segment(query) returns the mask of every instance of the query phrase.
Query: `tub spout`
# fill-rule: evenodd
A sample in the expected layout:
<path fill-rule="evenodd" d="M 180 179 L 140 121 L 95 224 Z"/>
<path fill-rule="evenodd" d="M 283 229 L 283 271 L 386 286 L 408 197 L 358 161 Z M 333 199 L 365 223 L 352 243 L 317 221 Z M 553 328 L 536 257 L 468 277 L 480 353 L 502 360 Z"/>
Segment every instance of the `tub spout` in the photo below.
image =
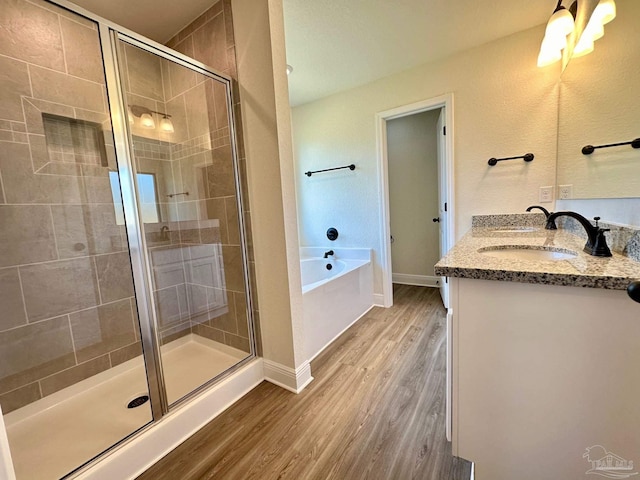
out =
<path fill-rule="evenodd" d="M 325 252 L 323 258 L 326 259 L 327 259 L 330 255 L 333 256 L 335 255 L 333 250 L 328 250 L 330 251 Z"/>

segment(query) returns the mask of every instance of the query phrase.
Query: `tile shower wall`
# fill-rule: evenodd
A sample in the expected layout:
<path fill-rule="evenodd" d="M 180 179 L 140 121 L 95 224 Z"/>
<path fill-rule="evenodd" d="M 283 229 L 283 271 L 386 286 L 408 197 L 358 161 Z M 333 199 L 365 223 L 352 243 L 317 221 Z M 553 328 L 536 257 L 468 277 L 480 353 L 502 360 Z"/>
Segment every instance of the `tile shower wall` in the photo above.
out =
<path fill-rule="evenodd" d="M 224 73 L 233 78 L 233 106 L 235 115 L 241 188 L 244 201 L 242 214 L 244 218 L 251 284 L 254 325 L 256 329 L 256 339 L 259 355 L 261 351 L 259 327 L 259 308 L 256 295 L 255 268 L 255 259 L 253 255 L 253 249 L 251 225 L 251 214 L 249 208 L 249 195 L 247 185 L 246 160 L 244 149 L 242 121 L 237 84 L 236 57 L 231 5 L 231 0 L 220 0 L 171 39 L 166 45 Z M 216 212 L 220 212 L 221 218 L 227 218 L 227 227 L 226 232 L 221 228 L 222 243 L 227 253 L 238 259 L 240 258 L 240 245 L 236 205 L 231 196 L 217 196 L 206 202 L 207 214 L 215 216 Z M 242 339 L 247 333 L 244 329 L 244 317 L 238 317 L 238 334 Z M 221 140 L 213 138 L 213 141 L 217 151 L 225 156 L 230 154 L 225 147 L 214 143 Z M 236 311 L 237 315 L 245 311 L 246 305 L 236 303 Z M 213 91 L 217 107 L 222 103 L 219 91 Z M 201 327 L 201 333 L 208 336 L 220 334 Z M 210 167 L 210 180 L 216 183 L 215 167 Z M 240 299 L 236 294 L 236 301 L 243 302 L 244 298 Z M 236 280 L 240 277 L 236 274 Z M 211 325 L 215 328 L 219 325 Z"/>
<path fill-rule="evenodd" d="M 0 306 L 0 404 L 6 413 L 141 354 L 126 236 L 123 226 L 117 224 L 109 180 L 109 170 L 116 167 L 108 113 L 98 34 L 94 24 L 49 4 L 20 0 L 4 0 L 0 12 L 0 75 L 3 87 L 0 93 Z M 48 125 L 44 117 L 56 120 Z"/>
<path fill-rule="evenodd" d="M 133 126 L 135 155 L 139 172 L 152 173 L 156 180 L 160 222 L 144 224 L 154 274 L 156 303 L 160 332 L 164 344 L 191 332 L 248 352 L 250 347 L 234 174 L 224 85 L 173 63 L 126 45 L 124 51 L 126 58 L 125 85 L 128 103 L 169 114 L 175 130 L 169 134 L 157 129 L 143 129 L 136 118 Z M 222 38 L 222 44 L 214 42 L 207 51 L 225 55 L 225 67 L 213 64 L 219 70 L 228 70 L 224 13 L 221 2 L 212 8 L 210 18 L 191 34 L 209 38 Z M 197 49 L 190 35 L 186 47 L 178 44 L 177 49 L 192 57 Z"/>

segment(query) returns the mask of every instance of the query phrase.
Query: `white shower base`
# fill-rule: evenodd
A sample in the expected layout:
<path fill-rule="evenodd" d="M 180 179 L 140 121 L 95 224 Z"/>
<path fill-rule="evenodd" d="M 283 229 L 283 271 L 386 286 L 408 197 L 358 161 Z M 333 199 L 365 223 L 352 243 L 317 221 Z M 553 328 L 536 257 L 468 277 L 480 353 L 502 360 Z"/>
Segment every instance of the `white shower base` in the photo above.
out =
<path fill-rule="evenodd" d="M 126 407 L 129 401 L 139 395 L 147 392 L 146 379 L 142 357 L 138 357 L 4 416 L 14 466 L 18 480 L 47 480 L 58 479 L 92 458 L 151 421 L 149 402 L 133 410 Z M 171 404 L 248 356 L 246 352 L 191 334 L 162 347 L 162 354 L 168 400 Z"/>

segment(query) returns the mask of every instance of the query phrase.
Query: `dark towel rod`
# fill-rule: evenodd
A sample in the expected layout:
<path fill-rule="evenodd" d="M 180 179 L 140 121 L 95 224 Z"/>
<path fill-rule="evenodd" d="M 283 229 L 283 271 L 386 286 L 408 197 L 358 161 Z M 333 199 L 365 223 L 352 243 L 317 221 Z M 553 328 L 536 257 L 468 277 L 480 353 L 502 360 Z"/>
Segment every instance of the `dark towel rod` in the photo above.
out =
<path fill-rule="evenodd" d="M 534 158 L 534 154 L 530 153 L 527 153 L 527 154 L 519 156 L 510 157 L 498 159 L 496 158 L 492 158 L 488 160 L 488 165 L 493 166 L 495 166 L 498 162 L 502 161 L 518 159 L 522 159 L 526 162 L 531 162 Z"/>
<path fill-rule="evenodd" d="M 587 145 L 582 148 L 582 153 L 585 155 L 589 155 L 593 153 L 595 149 L 615 147 L 619 146 L 630 145 L 635 149 L 640 149 L 640 138 L 637 138 L 631 141 L 617 143 L 595 146 L 591 145 Z"/>
<path fill-rule="evenodd" d="M 325 169 L 321 170 L 313 171 L 309 171 L 305 172 L 306 176 L 310 177 L 315 173 L 319 173 L 337 170 L 344 169 L 348 168 L 349 169 L 353 171 L 356 167 L 355 164 L 350 164 L 350 165 L 339 167 Z"/>

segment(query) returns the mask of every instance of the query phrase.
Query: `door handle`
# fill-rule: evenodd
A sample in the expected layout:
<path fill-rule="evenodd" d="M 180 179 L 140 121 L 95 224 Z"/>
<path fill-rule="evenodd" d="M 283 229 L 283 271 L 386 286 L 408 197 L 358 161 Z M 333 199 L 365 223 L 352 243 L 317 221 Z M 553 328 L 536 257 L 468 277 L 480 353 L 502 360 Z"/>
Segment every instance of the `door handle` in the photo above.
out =
<path fill-rule="evenodd" d="M 640 303 L 640 281 L 632 281 L 627 288 L 627 292 L 630 298 L 635 301 L 639 303 Z"/>
<path fill-rule="evenodd" d="M 431 220 L 435 223 L 440 222 L 440 218 L 438 217 L 434 218 Z"/>

